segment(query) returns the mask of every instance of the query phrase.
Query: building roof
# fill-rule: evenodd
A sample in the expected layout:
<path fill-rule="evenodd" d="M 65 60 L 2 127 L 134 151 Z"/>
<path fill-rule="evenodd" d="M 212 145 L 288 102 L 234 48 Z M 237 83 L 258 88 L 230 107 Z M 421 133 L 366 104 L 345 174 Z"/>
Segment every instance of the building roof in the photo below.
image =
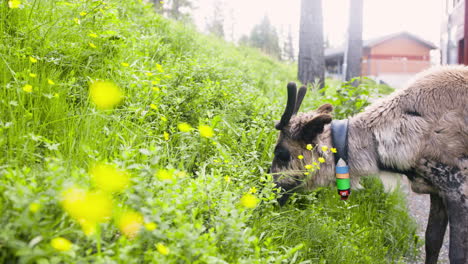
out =
<path fill-rule="evenodd" d="M 363 41 L 363 48 L 370 48 L 377 45 L 397 37 L 406 37 L 418 42 L 424 46 L 425 46 L 430 49 L 436 49 L 437 47 L 433 44 L 432 43 L 410 33 L 406 32 L 397 32 L 399 33 L 395 33 L 388 35 Z M 329 48 L 325 50 L 325 58 L 327 59 L 335 57 L 340 57 L 344 55 L 345 46 L 343 44 L 342 46 L 334 48 Z"/>

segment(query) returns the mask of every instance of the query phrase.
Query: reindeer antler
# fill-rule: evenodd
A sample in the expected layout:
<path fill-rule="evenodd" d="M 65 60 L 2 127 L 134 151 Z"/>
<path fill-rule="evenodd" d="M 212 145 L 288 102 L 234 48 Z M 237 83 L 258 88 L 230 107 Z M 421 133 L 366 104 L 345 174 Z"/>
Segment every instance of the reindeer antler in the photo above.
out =
<path fill-rule="evenodd" d="M 284 112 L 279 123 L 274 127 L 279 130 L 280 130 L 286 126 L 289 122 L 294 113 L 294 112 L 296 101 L 297 88 L 295 83 L 294 82 L 290 82 L 287 86 L 288 94 L 287 104 Z"/>
<path fill-rule="evenodd" d="M 307 90 L 307 87 L 303 85 L 299 90 L 296 101 L 294 111 L 293 110 L 293 115 L 297 114 L 298 111 L 306 94 Z"/>

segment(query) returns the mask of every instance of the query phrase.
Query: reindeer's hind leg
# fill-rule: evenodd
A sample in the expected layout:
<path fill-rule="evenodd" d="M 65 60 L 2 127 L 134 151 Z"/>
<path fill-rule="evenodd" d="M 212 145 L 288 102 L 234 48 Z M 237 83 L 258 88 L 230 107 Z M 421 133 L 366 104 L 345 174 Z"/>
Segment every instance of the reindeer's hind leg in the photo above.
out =
<path fill-rule="evenodd" d="M 429 218 L 426 230 L 425 236 L 426 264 L 436 264 L 438 259 L 439 254 L 443 241 L 448 221 L 446 209 L 442 199 L 439 195 L 435 194 L 430 194 L 431 201 Z"/>
<path fill-rule="evenodd" d="M 423 160 L 420 164 L 420 166 L 416 168 L 416 172 L 427 180 L 436 187 L 438 192 L 444 203 L 447 211 L 450 228 L 450 245 L 449 256 L 451 264 L 468 264 L 468 180 L 467 169 L 456 166 L 450 166 L 440 163 Z"/>

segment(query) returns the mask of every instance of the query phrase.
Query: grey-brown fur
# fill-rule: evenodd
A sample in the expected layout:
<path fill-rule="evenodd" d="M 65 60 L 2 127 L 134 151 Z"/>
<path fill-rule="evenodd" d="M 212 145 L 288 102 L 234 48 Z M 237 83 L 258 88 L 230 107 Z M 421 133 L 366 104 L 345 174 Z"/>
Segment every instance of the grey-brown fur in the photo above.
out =
<path fill-rule="evenodd" d="M 443 178 L 450 174 L 434 174 L 430 177 L 421 173 L 422 169 L 417 169 L 423 159 L 442 164 L 448 168 L 462 168 L 461 160 L 468 155 L 468 68 L 460 66 L 434 68 L 417 76 L 411 84 L 369 107 L 363 112 L 349 119 L 349 135 L 348 140 L 350 173 L 353 187 L 358 185 L 360 176 L 376 173 L 380 170 L 389 170 L 406 174 L 410 178 L 414 192 L 431 194 L 431 214 L 426 237 L 427 243 L 443 239 L 443 224 L 447 217 L 435 215 L 437 211 L 445 211 L 450 216 L 450 206 L 445 206 L 447 193 L 441 191 L 440 184 L 436 179 Z M 286 126 L 282 127 L 275 151 L 283 155 L 275 155 L 271 170 L 278 185 L 287 190 L 301 188 L 309 189 L 314 187 L 333 184 L 335 180 L 333 153 L 322 153 L 321 146 L 332 147 L 330 126 L 332 106 L 324 105 L 317 110 L 293 116 Z M 327 160 L 314 175 L 304 175 L 304 165 L 314 162 L 320 155 Z M 440 246 L 427 245 L 426 263 L 436 263 Z M 468 256 L 462 256 L 464 262 L 456 260 L 458 256 L 450 254 L 452 263 L 468 263 Z M 451 252 L 457 252 L 453 247 L 460 247 L 468 253 L 468 245 L 457 246 L 451 243 Z M 313 151 L 306 150 L 307 143 L 315 146 Z M 461 220 L 468 222 L 468 212 Z M 305 156 L 303 160 L 296 159 L 299 154 Z M 289 155 L 289 161 L 284 160 L 286 151 Z M 464 195 L 468 195 L 468 186 L 464 189 Z M 434 222 L 441 223 L 438 227 Z M 467 178 L 466 173 L 461 176 Z"/>

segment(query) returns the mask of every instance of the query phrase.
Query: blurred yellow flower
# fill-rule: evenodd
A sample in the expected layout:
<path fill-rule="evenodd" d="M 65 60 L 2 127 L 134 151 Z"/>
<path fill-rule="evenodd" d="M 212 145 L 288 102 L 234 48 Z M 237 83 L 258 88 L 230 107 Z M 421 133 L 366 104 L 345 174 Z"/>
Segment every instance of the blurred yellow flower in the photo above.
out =
<path fill-rule="evenodd" d="M 210 126 L 204 125 L 200 125 L 198 128 L 201 136 L 207 138 L 212 138 L 214 136 L 214 132 L 212 128 Z"/>
<path fill-rule="evenodd" d="M 129 63 L 123 62 L 120 64 L 124 67 L 129 67 Z"/>
<path fill-rule="evenodd" d="M 57 238 L 53 238 L 50 243 L 53 248 L 59 251 L 67 251 L 71 249 L 73 245 L 69 240 L 62 237 L 55 237 Z"/>
<path fill-rule="evenodd" d="M 319 157 L 318 160 L 320 163 L 324 163 L 325 161 L 325 159 L 323 157 Z"/>
<path fill-rule="evenodd" d="M 174 179 L 174 174 L 172 170 L 165 169 L 161 169 L 157 171 L 156 176 L 159 180 L 164 181 L 169 181 Z"/>
<path fill-rule="evenodd" d="M 80 19 L 76 18 L 73 19 L 73 20 L 76 24 L 80 25 L 81 23 Z"/>
<path fill-rule="evenodd" d="M 230 183 L 231 182 L 231 178 L 229 176 L 225 176 L 224 179 L 226 183 Z"/>
<path fill-rule="evenodd" d="M 258 202 L 258 198 L 257 198 L 253 195 L 249 193 L 248 193 L 244 195 L 243 195 L 240 200 L 240 203 L 243 207 L 248 208 L 254 208 L 257 206 Z"/>
<path fill-rule="evenodd" d="M 298 159 L 300 160 L 304 159 L 304 156 L 302 155 L 298 155 Z"/>
<path fill-rule="evenodd" d="M 321 148 L 323 152 L 324 152 L 328 151 L 328 147 L 326 146 L 322 146 Z"/>
<path fill-rule="evenodd" d="M 89 42 L 91 43 L 88 43 L 91 48 L 97 48 L 97 46 L 93 43 Z"/>
<path fill-rule="evenodd" d="M 53 80 L 49 79 L 47 81 L 49 85 L 55 85 L 55 82 Z"/>
<path fill-rule="evenodd" d="M 33 87 L 31 85 L 27 84 L 21 89 L 25 92 L 30 93 L 31 93 L 33 89 Z"/>
<path fill-rule="evenodd" d="M 150 108 L 156 110 L 157 108 L 158 107 L 154 104 L 150 104 Z"/>
<path fill-rule="evenodd" d="M 80 12 L 80 16 L 86 16 L 87 14 L 87 12 Z"/>
<path fill-rule="evenodd" d="M 256 187 L 252 187 L 249 189 L 249 193 L 253 194 L 257 192 L 257 188 Z"/>
<path fill-rule="evenodd" d="M 332 148 L 330 149 L 332 153 L 337 153 L 337 149 L 336 148 Z"/>
<path fill-rule="evenodd" d="M 145 75 L 149 77 L 153 75 L 153 73 L 151 72 L 146 72 Z"/>
<path fill-rule="evenodd" d="M 30 204 L 29 207 L 30 212 L 35 213 L 39 211 L 40 207 L 41 207 L 39 203 L 35 202 L 34 202 Z"/>
<path fill-rule="evenodd" d="M 86 236 L 90 236 L 95 234 L 96 232 L 96 227 L 97 223 L 88 221 L 84 219 L 77 220 L 81 226 L 82 230 Z"/>
<path fill-rule="evenodd" d="M 163 134 L 165 140 L 168 141 L 170 137 L 169 133 L 165 132 Z"/>
<path fill-rule="evenodd" d="M 32 78 L 36 78 L 37 76 L 37 74 L 33 73 L 29 73 L 29 76 Z"/>
<path fill-rule="evenodd" d="M 145 229 L 149 231 L 152 231 L 156 229 L 157 228 L 157 224 L 153 222 L 148 222 L 144 224 Z"/>
<path fill-rule="evenodd" d="M 164 255 L 168 255 L 170 252 L 169 248 L 162 243 L 157 243 L 156 246 L 157 251 L 161 254 Z"/>
<path fill-rule="evenodd" d="M 29 59 L 31 63 L 36 63 L 37 61 L 37 59 L 31 56 L 30 55 Z"/>
<path fill-rule="evenodd" d="M 158 92 L 161 90 L 157 87 L 152 87 L 152 90 Z"/>
<path fill-rule="evenodd" d="M 83 189 L 75 187 L 70 188 L 65 190 L 62 194 L 62 205 L 67 212 L 74 218 L 79 221 L 83 219 L 89 222 L 94 223 L 105 222 L 109 220 L 112 214 L 112 201 L 109 196 L 102 193 L 96 192 L 89 192 Z"/>
<path fill-rule="evenodd" d="M 308 172 L 302 173 L 306 176 L 310 174 L 309 172 Z"/>
<path fill-rule="evenodd" d="M 119 87 L 113 83 L 109 81 L 93 81 L 90 85 L 90 96 L 92 101 L 98 108 L 103 109 L 111 109 L 122 101 L 123 97 L 123 93 Z"/>
<path fill-rule="evenodd" d="M 21 4 L 21 1 L 19 0 L 12 0 L 8 1 L 8 4 L 9 8 L 19 8 Z"/>
<path fill-rule="evenodd" d="M 127 211 L 123 213 L 122 214 L 118 220 L 118 227 L 123 234 L 130 238 L 134 238 L 143 225 L 143 217 L 140 213 L 132 211 Z"/>
<path fill-rule="evenodd" d="M 90 173 L 94 182 L 98 188 L 107 192 L 120 192 L 129 186 L 130 182 L 130 177 L 128 173 L 124 171 L 119 169 L 113 165 L 101 163 L 95 165 L 90 169 Z"/>
<path fill-rule="evenodd" d="M 88 36 L 93 38 L 97 38 L 99 36 L 97 34 L 93 33 L 89 33 Z"/>
<path fill-rule="evenodd" d="M 193 127 L 187 123 L 183 122 L 184 123 L 179 123 L 177 126 L 179 130 L 179 131 L 184 132 L 189 132 L 193 130 Z"/>
<path fill-rule="evenodd" d="M 312 165 L 308 164 L 303 167 L 308 170 L 312 169 Z"/>
<path fill-rule="evenodd" d="M 307 144 L 306 147 L 307 150 L 312 150 L 313 148 L 314 147 L 310 144 Z"/>
<path fill-rule="evenodd" d="M 159 72 L 164 72 L 162 65 L 158 64 L 156 64 L 156 70 Z"/>

